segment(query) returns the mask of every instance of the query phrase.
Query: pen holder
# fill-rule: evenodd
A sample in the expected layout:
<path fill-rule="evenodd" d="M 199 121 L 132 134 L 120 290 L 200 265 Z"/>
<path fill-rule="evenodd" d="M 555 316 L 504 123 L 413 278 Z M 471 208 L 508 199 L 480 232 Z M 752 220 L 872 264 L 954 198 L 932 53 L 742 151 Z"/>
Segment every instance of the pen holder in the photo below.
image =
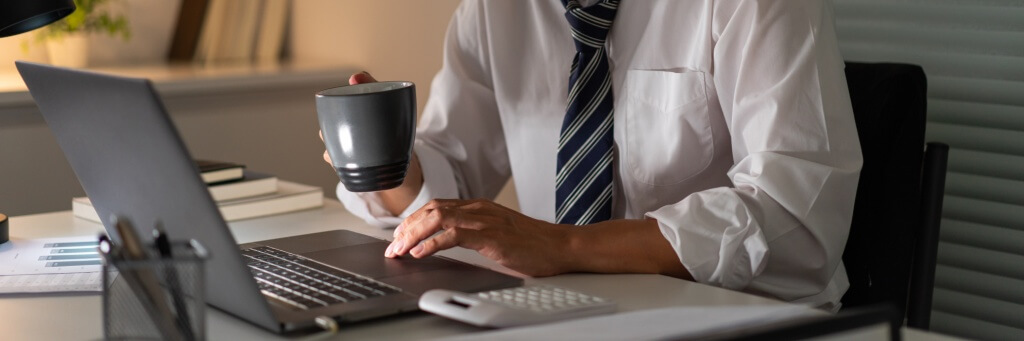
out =
<path fill-rule="evenodd" d="M 197 242 L 171 242 L 172 258 L 162 257 L 155 248 L 147 248 L 148 257 L 144 260 L 129 260 L 110 257 L 104 260 L 103 269 L 104 283 L 108 283 L 103 289 L 103 318 L 104 338 L 110 340 L 205 340 L 205 317 L 204 274 L 205 252 Z"/>

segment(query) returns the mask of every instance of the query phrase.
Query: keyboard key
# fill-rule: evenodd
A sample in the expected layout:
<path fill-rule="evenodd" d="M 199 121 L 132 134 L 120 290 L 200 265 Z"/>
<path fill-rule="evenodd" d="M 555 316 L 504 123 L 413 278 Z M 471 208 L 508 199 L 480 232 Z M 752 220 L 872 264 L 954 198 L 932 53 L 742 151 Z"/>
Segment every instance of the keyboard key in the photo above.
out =
<path fill-rule="evenodd" d="M 303 310 L 326 305 L 354 301 L 399 292 L 397 288 L 366 278 L 362 277 L 269 247 L 258 247 L 241 251 L 261 291 L 267 296 Z"/>

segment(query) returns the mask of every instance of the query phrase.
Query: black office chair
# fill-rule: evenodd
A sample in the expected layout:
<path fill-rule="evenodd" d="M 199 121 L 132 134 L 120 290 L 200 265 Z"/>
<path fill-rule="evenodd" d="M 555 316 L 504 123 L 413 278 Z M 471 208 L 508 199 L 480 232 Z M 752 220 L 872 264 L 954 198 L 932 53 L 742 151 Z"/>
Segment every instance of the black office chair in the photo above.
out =
<path fill-rule="evenodd" d="M 926 79 L 922 68 L 915 65 L 882 63 L 876 64 L 847 62 L 845 70 L 864 160 L 859 183 L 850 233 L 843 258 L 850 281 L 850 287 L 842 300 L 844 309 L 887 302 L 895 306 L 907 319 L 908 327 L 928 329 L 930 317 L 939 228 L 946 170 L 948 146 L 940 143 L 928 143 L 924 152 L 924 132 L 926 120 Z"/>

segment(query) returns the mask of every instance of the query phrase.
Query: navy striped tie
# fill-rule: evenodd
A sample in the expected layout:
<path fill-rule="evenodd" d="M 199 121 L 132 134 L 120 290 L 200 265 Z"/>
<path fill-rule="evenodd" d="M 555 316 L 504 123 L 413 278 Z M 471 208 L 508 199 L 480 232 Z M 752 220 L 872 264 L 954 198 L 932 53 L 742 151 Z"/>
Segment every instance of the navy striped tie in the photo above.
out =
<path fill-rule="evenodd" d="M 577 0 L 562 0 L 577 52 L 571 67 L 567 111 L 562 124 L 557 155 L 556 204 L 556 222 L 564 224 L 583 225 L 610 219 L 612 206 L 613 110 L 613 99 L 609 66 L 604 45 L 619 4 L 619 0 L 605 0 L 585 8 L 581 7 Z"/>

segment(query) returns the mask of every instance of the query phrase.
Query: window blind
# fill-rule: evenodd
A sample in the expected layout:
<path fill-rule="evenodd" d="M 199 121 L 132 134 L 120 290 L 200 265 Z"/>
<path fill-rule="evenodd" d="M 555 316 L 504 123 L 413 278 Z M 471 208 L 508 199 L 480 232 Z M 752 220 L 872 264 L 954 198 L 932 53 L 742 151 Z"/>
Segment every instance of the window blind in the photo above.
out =
<path fill-rule="evenodd" d="M 931 326 L 933 331 L 979 339 L 1024 339 L 1024 0 L 834 0 L 837 30 L 843 57 L 850 61 L 911 63 L 923 66 L 929 82 L 927 140 L 946 142 L 951 147 L 943 213 Z"/>

